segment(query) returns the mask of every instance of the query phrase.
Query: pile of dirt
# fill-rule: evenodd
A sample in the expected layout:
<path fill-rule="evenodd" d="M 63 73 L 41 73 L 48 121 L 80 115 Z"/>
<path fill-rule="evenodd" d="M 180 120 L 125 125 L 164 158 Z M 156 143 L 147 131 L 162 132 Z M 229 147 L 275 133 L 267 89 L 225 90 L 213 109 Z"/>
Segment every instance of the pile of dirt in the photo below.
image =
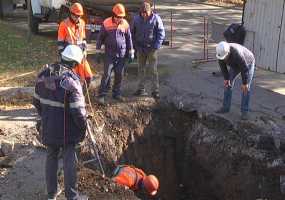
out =
<path fill-rule="evenodd" d="M 103 133 L 96 136 L 98 144 L 108 176 L 117 164 L 131 164 L 145 170 L 147 174 L 152 173 L 158 176 L 161 185 L 157 198 L 165 200 L 181 199 L 249 199 L 258 196 L 262 193 L 270 197 L 277 199 L 283 195 L 278 191 L 279 185 L 279 176 L 271 173 L 262 173 L 266 170 L 266 164 L 278 156 L 274 146 L 269 150 L 259 149 L 259 138 L 272 132 L 271 128 L 261 121 L 243 122 L 235 123 L 221 116 L 208 113 L 188 112 L 177 109 L 174 105 L 163 102 L 158 103 L 151 98 L 135 98 L 123 103 L 112 102 L 106 107 L 98 106 L 95 102 L 94 106 L 98 114 L 97 118 L 100 123 L 105 123 Z"/>
<path fill-rule="evenodd" d="M 33 90 L 35 90 L 31 87 L 18 88 L 12 87 L 0 87 L 0 107 L 5 107 L 6 105 L 6 110 L 10 108 L 8 107 L 18 106 L 22 106 L 31 107 L 32 98 Z"/>

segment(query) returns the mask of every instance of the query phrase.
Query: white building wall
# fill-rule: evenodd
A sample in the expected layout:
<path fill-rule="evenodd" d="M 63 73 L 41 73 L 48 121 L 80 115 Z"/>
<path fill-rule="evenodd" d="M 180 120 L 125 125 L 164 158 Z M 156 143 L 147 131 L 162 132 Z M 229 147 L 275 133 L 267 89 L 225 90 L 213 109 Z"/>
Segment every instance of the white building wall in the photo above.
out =
<path fill-rule="evenodd" d="M 283 10 L 284 0 L 247 0 L 244 16 L 244 22 L 245 28 L 250 32 L 249 36 L 253 39 L 247 39 L 245 45 L 251 49 L 254 53 L 256 58 L 256 62 L 257 66 L 274 71 L 277 71 L 276 65 L 277 63 L 277 57 L 278 47 L 282 17 Z"/>
<path fill-rule="evenodd" d="M 277 71 L 283 73 L 285 73 L 285 0 L 284 3 L 283 9 L 284 9 L 283 13 L 283 17 L 281 31 L 279 46 L 278 56 L 277 67 Z"/>

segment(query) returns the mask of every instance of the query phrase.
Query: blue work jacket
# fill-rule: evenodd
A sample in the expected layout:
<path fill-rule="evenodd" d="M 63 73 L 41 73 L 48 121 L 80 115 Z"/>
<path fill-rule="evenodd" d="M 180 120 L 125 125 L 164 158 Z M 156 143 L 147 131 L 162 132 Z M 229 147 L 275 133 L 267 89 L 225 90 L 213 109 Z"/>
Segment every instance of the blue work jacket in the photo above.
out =
<path fill-rule="evenodd" d="M 135 48 L 137 51 L 146 53 L 154 49 L 158 49 L 161 47 L 162 43 L 165 38 L 165 31 L 162 20 L 158 14 L 152 13 L 150 17 L 146 20 L 140 15 L 136 15 L 134 18 L 131 29 Z"/>
<path fill-rule="evenodd" d="M 33 98 L 33 104 L 36 108 L 41 118 L 42 128 L 42 141 L 44 145 L 54 145 L 75 144 L 82 141 L 84 139 L 86 130 L 86 117 L 85 102 L 79 78 L 74 72 L 63 65 L 59 64 L 52 64 L 46 66 L 39 74 L 36 81 L 34 97 Z"/>
<path fill-rule="evenodd" d="M 124 19 L 123 18 L 120 24 L 116 24 L 113 19 L 113 17 L 108 17 L 110 18 L 105 19 L 102 26 L 97 39 L 96 49 L 101 49 L 102 44 L 106 45 L 105 46 L 105 52 L 107 56 L 114 57 L 127 57 L 130 49 L 133 49 L 132 37 L 131 34 L 129 23 Z"/>

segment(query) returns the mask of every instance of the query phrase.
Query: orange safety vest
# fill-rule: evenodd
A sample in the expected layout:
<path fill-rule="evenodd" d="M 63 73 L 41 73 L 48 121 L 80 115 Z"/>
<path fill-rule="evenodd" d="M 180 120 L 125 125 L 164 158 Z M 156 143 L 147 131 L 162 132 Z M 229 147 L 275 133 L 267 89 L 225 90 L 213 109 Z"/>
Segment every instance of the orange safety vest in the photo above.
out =
<path fill-rule="evenodd" d="M 58 41 L 68 42 L 70 44 L 75 44 L 79 45 L 82 44 L 83 40 L 85 40 L 86 36 L 85 31 L 85 24 L 84 20 L 80 19 L 78 24 L 73 23 L 70 19 L 71 18 L 67 18 L 60 23 L 58 31 Z"/>
<path fill-rule="evenodd" d="M 133 190 L 138 190 L 139 188 L 139 184 L 140 182 L 146 175 L 142 170 L 131 166 L 125 165 L 121 165 L 119 170 L 118 172 L 113 179 L 115 182 L 121 185 L 126 186 Z"/>
<path fill-rule="evenodd" d="M 71 18 L 67 18 L 60 23 L 58 31 L 58 41 L 67 42 L 70 44 L 81 45 L 83 41 L 84 41 L 86 37 L 85 30 L 85 24 L 84 20 L 80 19 L 78 24 L 73 23 L 70 19 Z M 73 71 L 79 75 L 81 79 L 87 79 L 92 77 L 93 75 L 89 64 L 87 60 L 83 58 L 83 62 L 75 67 Z"/>

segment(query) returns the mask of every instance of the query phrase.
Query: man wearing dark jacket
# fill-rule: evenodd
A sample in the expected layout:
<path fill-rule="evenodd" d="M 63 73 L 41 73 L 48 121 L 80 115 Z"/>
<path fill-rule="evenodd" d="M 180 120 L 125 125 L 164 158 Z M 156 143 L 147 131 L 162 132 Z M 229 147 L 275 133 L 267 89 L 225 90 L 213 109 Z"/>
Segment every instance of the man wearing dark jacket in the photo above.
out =
<path fill-rule="evenodd" d="M 219 62 L 220 67 L 224 77 L 224 93 L 223 106 L 216 113 L 226 113 L 230 111 L 231 102 L 232 96 L 232 89 L 234 85 L 235 80 L 238 74 L 241 74 L 242 81 L 242 85 L 241 87 L 242 91 L 241 108 L 241 120 L 247 120 L 248 116 L 250 96 L 250 88 L 254 73 L 255 65 L 255 59 L 253 53 L 242 45 L 234 43 L 220 42 L 216 48 L 216 56 Z M 227 66 L 229 66 L 229 71 L 227 67 Z"/>
<path fill-rule="evenodd" d="M 101 81 L 99 92 L 99 98 L 98 100 L 100 104 L 105 104 L 105 97 L 107 94 L 110 87 L 112 70 L 114 72 L 114 77 L 113 94 L 113 98 L 119 101 L 125 101 L 121 94 L 121 87 L 125 65 L 125 61 L 127 57 L 134 60 L 134 53 L 131 33 L 130 28 L 128 22 L 124 18 L 126 15 L 125 7 L 122 4 L 118 3 L 112 8 L 113 16 L 105 19 L 102 26 L 97 39 L 96 49 L 99 54 L 104 43 L 105 48 L 104 71 Z"/>
<path fill-rule="evenodd" d="M 157 99 L 159 98 L 159 82 L 157 66 L 158 58 L 158 49 L 160 48 L 165 37 L 165 32 L 163 24 L 160 16 L 152 11 L 150 3 L 144 2 L 141 7 L 139 15 L 135 16 L 132 27 L 132 34 L 135 48 L 137 52 L 139 73 L 139 87 L 135 95 L 142 96 L 147 95 L 145 90 L 145 86 L 148 76 L 151 75 L 152 77 L 152 96 Z M 146 65 L 147 61 L 149 62 L 149 66 Z"/>
<path fill-rule="evenodd" d="M 49 200 L 55 200 L 58 190 L 57 186 L 58 156 L 61 149 L 63 150 L 65 197 L 69 200 L 88 199 L 85 197 L 79 196 L 76 187 L 76 176 L 75 145 L 83 140 L 85 136 L 86 126 L 86 117 L 85 102 L 79 77 L 71 69 L 81 62 L 84 56 L 82 50 L 76 45 L 68 45 L 61 54 L 62 58 L 62 62 L 48 65 L 39 74 L 36 81 L 34 97 L 33 98 L 33 104 L 36 108 L 42 120 L 42 143 L 47 146 L 46 171 L 46 181 L 48 197 Z"/>

